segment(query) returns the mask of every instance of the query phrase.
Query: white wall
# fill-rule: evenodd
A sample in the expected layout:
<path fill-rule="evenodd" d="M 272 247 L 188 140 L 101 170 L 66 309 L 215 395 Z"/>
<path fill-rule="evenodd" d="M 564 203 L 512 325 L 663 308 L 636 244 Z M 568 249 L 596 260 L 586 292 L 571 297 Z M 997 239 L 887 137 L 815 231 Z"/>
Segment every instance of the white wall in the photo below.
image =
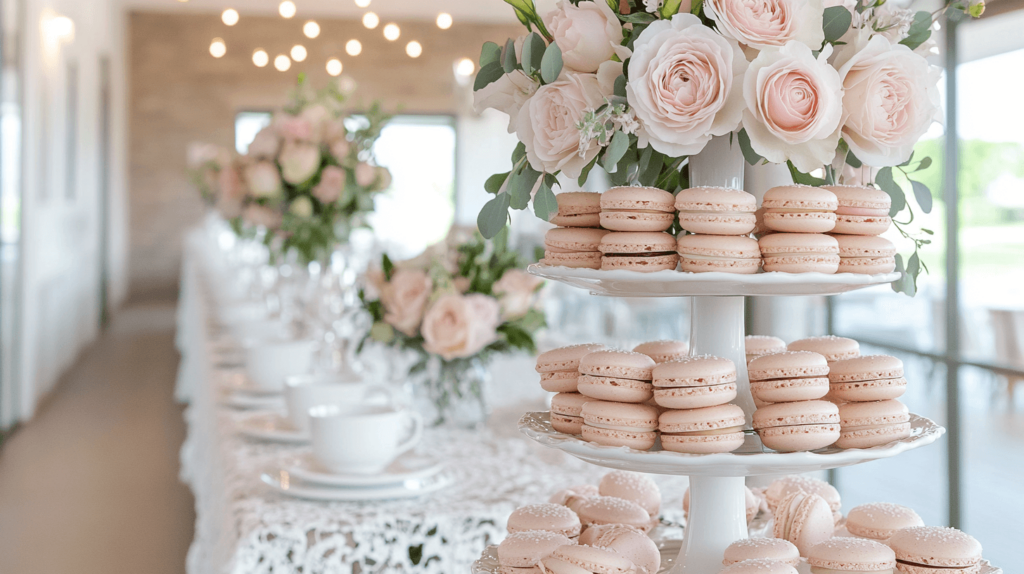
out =
<path fill-rule="evenodd" d="M 126 292 L 126 269 L 125 120 L 123 21 L 117 0 L 23 0 L 23 43 L 24 167 L 23 171 L 21 308 L 18 399 L 20 420 L 30 419 L 38 403 L 73 362 L 83 347 L 97 335 L 101 308 L 100 275 L 102 225 L 100 143 L 101 134 L 100 57 L 106 55 L 111 61 L 112 95 L 110 200 L 108 209 L 110 286 L 107 296 L 112 306 L 121 302 Z M 68 64 L 77 63 L 77 132 L 73 154 L 69 153 Z M 44 22 L 59 14 L 69 17 L 76 23 L 73 41 L 59 42 L 45 30 Z M 74 196 L 69 198 L 67 183 L 74 159 Z"/>

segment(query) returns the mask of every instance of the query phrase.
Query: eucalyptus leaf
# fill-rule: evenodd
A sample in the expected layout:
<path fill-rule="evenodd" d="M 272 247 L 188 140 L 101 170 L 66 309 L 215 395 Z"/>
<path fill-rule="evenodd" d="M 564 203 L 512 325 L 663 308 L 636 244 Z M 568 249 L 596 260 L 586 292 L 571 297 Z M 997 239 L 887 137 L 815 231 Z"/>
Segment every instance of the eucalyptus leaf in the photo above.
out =
<path fill-rule="evenodd" d="M 558 211 L 557 199 L 548 183 L 546 176 L 541 184 L 533 201 L 535 215 L 539 218 L 545 221 L 549 221 Z"/>
<path fill-rule="evenodd" d="M 933 207 L 933 197 L 930 189 L 923 183 L 919 181 L 910 180 L 912 185 L 914 195 L 917 202 L 925 214 L 930 213 Z"/>
<path fill-rule="evenodd" d="M 931 157 L 926 157 L 922 159 L 919 165 L 915 171 L 920 171 L 926 169 L 932 165 L 932 161 Z"/>
<path fill-rule="evenodd" d="M 485 191 L 492 194 L 496 194 L 500 192 L 501 187 L 509 176 L 511 172 L 506 172 L 504 173 L 494 174 L 487 179 L 484 185 Z"/>
<path fill-rule="evenodd" d="M 891 287 L 893 291 L 898 293 L 903 292 L 904 286 L 904 277 L 906 276 L 906 272 L 902 256 L 899 252 L 895 256 L 895 272 L 900 273 L 901 278 L 891 283 Z"/>
<path fill-rule="evenodd" d="M 638 173 L 638 180 L 642 185 L 649 186 L 654 186 L 662 170 L 666 156 L 650 147 L 652 151 L 650 159 L 645 169 L 641 169 Z"/>
<path fill-rule="evenodd" d="M 540 70 L 543 55 L 546 48 L 546 44 L 539 34 L 532 32 L 526 38 L 523 45 L 522 56 L 522 63 L 523 70 L 527 75 L 531 75 Z"/>
<path fill-rule="evenodd" d="M 638 165 L 638 174 L 644 172 L 649 166 L 654 153 L 654 147 L 649 145 L 640 152 L 639 160 Z"/>
<path fill-rule="evenodd" d="M 512 157 L 512 161 L 513 165 L 518 164 L 526 154 L 526 150 L 524 142 L 519 142 L 513 152 Z"/>
<path fill-rule="evenodd" d="M 660 10 L 661 18 L 669 19 L 673 16 L 678 13 L 681 7 L 682 0 L 665 0 L 665 1 Z"/>
<path fill-rule="evenodd" d="M 851 149 L 846 157 L 846 164 L 855 169 L 860 168 L 863 166 L 862 162 L 855 155 Z"/>
<path fill-rule="evenodd" d="M 741 129 L 738 135 L 738 137 L 741 149 L 746 162 L 750 165 L 756 165 L 765 160 L 763 157 L 753 150 L 749 136 L 745 129 Z"/>
<path fill-rule="evenodd" d="M 626 89 L 627 83 L 627 79 L 625 75 L 621 75 L 616 78 L 614 85 L 614 96 L 625 98 L 627 95 Z"/>
<path fill-rule="evenodd" d="M 621 131 L 616 131 L 613 135 L 609 144 L 606 150 L 603 162 L 606 171 L 612 172 L 622 158 L 629 146 L 629 139 L 628 135 Z"/>
<path fill-rule="evenodd" d="M 549 84 L 556 81 L 562 70 L 563 65 L 562 54 L 560 49 L 556 43 L 551 43 L 547 48 L 544 53 L 541 64 L 541 77 L 545 84 Z"/>
<path fill-rule="evenodd" d="M 508 187 L 508 192 L 511 196 L 510 201 L 510 208 L 520 210 L 524 209 L 528 206 L 533 189 L 541 173 L 535 170 L 527 163 L 520 173 L 513 175 Z"/>
<path fill-rule="evenodd" d="M 486 203 L 481 210 L 478 216 L 477 223 L 479 230 L 484 237 L 490 239 L 496 236 L 506 225 L 509 217 L 508 210 L 510 206 L 510 195 L 507 193 L 501 193 Z"/>
<path fill-rule="evenodd" d="M 501 58 L 501 48 L 497 43 L 487 41 L 482 45 L 479 63 L 481 69 L 489 64 L 499 62 Z"/>
<path fill-rule="evenodd" d="M 932 14 L 927 11 L 919 11 L 915 13 L 913 21 L 908 31 L 907 36 L 899 43 L 908 47 L 913 50 L 917 48 L 931 37 Z"/>
<path fill-rule="evenodd" d="M 516 70 L 518 64 L 515 53 L 514 40 L 510 38 L 506 42 L 503 53 L 503 59 L 502 66 L 504 73 L 509 74 Z"/>
<path fill-rule="evenodd" d="M 875 183 L 890 196 L 892 203 L 890 211 L 890 217 L 894 216 L 902 210 L 906 205 L 905 191 L 894 181 L 891 167 L 884 167 L 876 174 Z"/>
<path fill-rule="evenodd" d="M 598 162 L 599 155 L 595 155 L 593 159 L 581 170 L 581 173 L 578 179 L 578 184 L 581 188 L 585 185 L 593 168 Z"/>
<path fill-rule="evenodd" d="M 703 8 L 703 0 L 696 0 L 692 2 L 690 12 L 692 14 L 700 16 L 702 12 Z"/>
<path fill-rule="evenodd" d="M 831 44 L 837 42 L 849 29 L 852 22 L 852 13 L 843 6 L 832 6 L 824 10 L 823 21 L 824 41 Z"/>
<path fill-rule="evenodd" d="M 657 19 L 655 15 L 645 12 L 636 12 L 629 14 L 618 14 L 619 20 L 625 23 L 642 24 L 649 24 Z"/>
<path fill-rule="evenodd" d="M 505 73 L 500 63 L 496 61 L 483 66 L 479 71 L 474 82 L 474 91 L 477 91 L 496 81 L 502 77 Z"/>
<path fill-rule="evenodd" d="M 787 164 L 794 183 L 802 185 L 807 185 L 819 187 L 825 184 L 825 180 L 802 172 L 793 165 L 791 161 L 787 161 Z"/>

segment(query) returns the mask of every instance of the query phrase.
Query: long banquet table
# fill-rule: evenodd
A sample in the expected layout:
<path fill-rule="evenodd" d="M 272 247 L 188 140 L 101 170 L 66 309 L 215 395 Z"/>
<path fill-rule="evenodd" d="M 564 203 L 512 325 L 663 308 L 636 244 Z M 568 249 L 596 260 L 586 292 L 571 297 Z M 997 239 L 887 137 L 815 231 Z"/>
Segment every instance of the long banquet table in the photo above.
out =
<path fill-rule="evenodd" d="M 521 413 L 536 406 L 521 402 L 526 395 L 542 398 L 527 357 L 509 360 L 518 362 L 518 368 L 495 368 L 495 387 L 530 391 L 506 393 L 483 431 L 437 428 L 427 431 L 419 450 L 443 458 L 454 485 L 421 498 L 358 503 L 314 502 L 277 494 L 259 480 L 261 472 L 278 470 L 284 461 L 302 454 L 306 447 L 249 440 L 238 433 L 238 424 L 251 413 L 223 405 L 224 381 L 238 367 L 226 364 L 221 353 L 227 344 L 212 326 L 214 276 L 220 261 L 215 243 L 204 230 L 195 230 L 186 240 L 177 340 L 182 356 L 176 391 L 178 400 L 189 403 L 185 415 L 189 433 L 181 451 L 181 478 L 194 492 L 197 518 L 194 539 L 186 561 L 189 574 L 241 573 L 433 572 L 451 574 L 466 572 L 484 548 L 503 539 L 508 515 L 518 506 L 546 501 L 553 492 L 572 485 L 597 482 L 606 470 L 541 447 L 518 434 L 515 423 Z M 668 497 L 663 504 L 663 519 L 679 522 L 685 478 L 656 477 Z"/>

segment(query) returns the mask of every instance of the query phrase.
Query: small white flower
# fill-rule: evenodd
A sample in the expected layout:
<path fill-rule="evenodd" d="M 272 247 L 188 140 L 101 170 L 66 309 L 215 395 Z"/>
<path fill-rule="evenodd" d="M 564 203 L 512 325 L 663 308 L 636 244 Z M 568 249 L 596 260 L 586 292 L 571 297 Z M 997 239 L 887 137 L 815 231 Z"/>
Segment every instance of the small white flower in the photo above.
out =
<path fill-rule="evenodd" d="M 645 7 L 647 12 L 651 13 L 655 13 L 663 4 L 663 0 L 643 0 Z"/>

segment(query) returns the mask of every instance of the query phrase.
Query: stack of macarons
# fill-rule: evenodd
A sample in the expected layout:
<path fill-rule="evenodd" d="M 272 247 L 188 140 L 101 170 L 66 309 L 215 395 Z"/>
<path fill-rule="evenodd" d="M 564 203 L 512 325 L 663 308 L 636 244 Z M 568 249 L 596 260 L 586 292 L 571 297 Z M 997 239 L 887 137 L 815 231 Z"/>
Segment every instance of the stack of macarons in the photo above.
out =
<path fill-rule="evenodd" d="M 889 540 L 889 547 L 895 552 L 896 572 L 903 574 L 951 574 L 955 573 L 964 574 L 980 572 L 982 560 L 982 546 L 974 537 L 953 528 L 942 527 L 918 526 L 902 529 L 895 532 Z"/>
<path fill-rule="evenodd" d="M 600 195 L 600 221 L 601 227 L 612 232 L 603 237 L 599 248 L 602 254 L 601 269 L 609 270 L 622 269 L 645 272 L 650 272 L 676 268 L 678 257 L 675 252 L 675 239 L 667 230 L 671 227 L 675 218 L 673 193 L 650 187 L 615 187 Z"/>
<path fill-rule="evenodd" d="M 754 413 L 752 424 L 766 447 L 782 452 L 808 451 L 826 447 L 836 442 L 840 435 L 840 415 L 835 404 L 821 400 L 829 391 L 829 366 L 824 356 L 810 351 L 784 351 L 754 358 L 748 365 L 750 387 L 757 409 Z"/>
<path fill-rule="evenodd" d="M 637 346 L 632 350 L 635 352 L 645 354 L 654 360 L 658 364 L 687 357 L 689 354 L 689 347 L 686 342 L 671 340 L 660 340 L 643 343 Z"/>
<path fill-rule="evenodd" d="M 585 440 L 608 446 L 625 446 L 640 450 L 649 450 L 656 443 L 659 408 L 646 404 L 654 395 L 654 388 L 651 382 L 655 361 L 648 356 L 638 352 L 615 350 L 598 350 L 581 357 L 578 369 L 580 374 L 578 390 L 587 400 L 582 409 L 583 424 L 580 432 Z"/>
<path fill-rule="evenodd" d="M 579 268 L 599 269 L 601 264 L 601 254 L 598 248 L 601 238 L 608 232 L 600 228 L 600 194 L 592 192 L 566 192 L 557 195 L 558 212 L 550 221 L 558 226 L 548 231 L 545 236 L 545 255 L 541 263 L 546 265 Z"/>
<path fill-rule="evenodd" d="M 836 361 L 830 364 L 829 379 L 832 399 L 840 403 L 838 409 L 841 431 L 836 444 L 839 448 L 868 448 L 885 444 L 908 437 L 911 433 L 909 413 L 905 405 L 897 400 L 905 391 L 907 382 L 903 375 L 903 365 L 900 359 L 886 355 L 867 355 Z"/>
<path fill-rule="evenodd" d="M 742 446 L 744 439 L 742 430 L 745 423 L 745 414 L 739 406 L 727 403 L 737 397 L 736 366 L 728 359 L 706 355 L 687 357 L 659 364 L 653 370 L 654 401 L 661 407 L 668 409 L 660 414 L 658 426 L 661 433 L 662 448 L 674 452 L 700 454 L 730 452 Z"/>
<path fill-rule="evenodd" d="M 751 360 L 760 356 L 779 352 L 787 350 L 786 343 L 778 337 L 762 335 L 747 335 L 745 338 L 745 347 L 746 363 L 749 364 Z"/>
<path fill-rule="evenodd" d="M 809 548 L 806 554 L 812 573 L 827 572 L 855 572 L 863 574 L 892 574 L 896 566 L 896 555 L 887 545 L 872 540 L 844 537 L 835 537 Z"/>
<path fill-rule="evenodd" d="M 579 365 L 582 358 L 589 353 L 605 348 L 599 344 L 582 344 L 558 348 L 540 354 L 537 358 L 535 368 L 541 378 L 540 384 L 544 390 L 557 393 L 552 399 L 551 416 L 552 425 L 555 430 L 569 434 L 579 435 L 582 424 L 581 411 L 586 398 L 578 392 Z"/>
<path fill-rule="evenodd" d="M 762 214 L 765 233 L 758 241 L 763 260 L 764 271 L 793 273 L 814 272 L 832 274 L 837 272 L 840 262 L 838 240 L 826 234 L 835 228 L 838 200 L 835 194 L 827 189 L 803 185 L 785 185 L 769 189 L 762 199 Z"/>
<path fill-rule="evenodd" d="M 768 560 L 777 561 L 795 567 L 800 563 L 800 553 L 796 546 L 784 539 L 765 537 L 767 538 L 749 538 L 738 540 L 727 547 L 723 556 L 723 567 L 752 560 Z"/>
<path fill-rule="evenodd" d="M 676 196 L 675 201 L 680 227 L 689 233 L 678 237 L 676 247 L 679 254 L 680 268 L 682 272 L 723 272 L 743 274 L 757 273 L 761 265 L 761 252 L 756 241 L 748 236 L 755 228 L 756 198 L 743 190 L 715 187 L 697 187 L 682 190 Z"/>
<path fill-rule="evenodd" d="M 894 271 L 896 249 L 890 241 L 879 236 L 888 230 L 892 222 L 890 216 L 891 198 L 886 192 L 872 187 L 840 185 L 822 187 L 832 192 L 837 198 L 836 222 L 832 233 L 838 242 L 840 261 L 838 272 L 870 274 L 888 273 Z"/>
<path fill-rule="evenodd" d="M 810 337 L 794 341 L 788 345 L 787 350 L 794 351 L 811 351 L 822 355 L 830 365 L 834 362 L 856 357 L 860 355 L 859 343 L 855 340 L 848 338 L 828 335 L 826 336 Z M 834 399 L 830 391 L 822 399 L 839 404 L 842 402 Z"/>

